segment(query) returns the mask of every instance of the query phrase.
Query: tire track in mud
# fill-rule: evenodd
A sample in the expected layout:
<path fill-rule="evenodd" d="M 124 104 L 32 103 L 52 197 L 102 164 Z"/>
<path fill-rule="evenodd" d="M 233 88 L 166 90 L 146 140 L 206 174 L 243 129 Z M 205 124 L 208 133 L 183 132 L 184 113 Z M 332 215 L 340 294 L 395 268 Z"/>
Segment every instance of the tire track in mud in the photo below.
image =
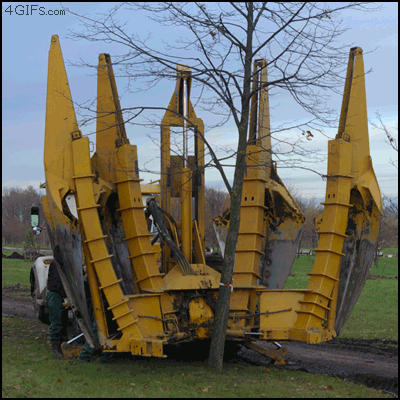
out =
<path fill-rule="evenodd" d="M 25 304 L 25 301 L 21 302 L 12 297 L 2 294 L 2 313 L 9 315 L 19 315 L 24 317 L 33 319 L 35 318 L 33 310 L 33 306 L 32 302 Z"/>
<path fill-rule="evenodd" d="M 323 373 L 358 383 L 398 396 L 398 342 L 393 340 L 373 339 L 338 339 L 315 345 L 310 345 L 300 342 L 281 343 L 288 349 L 285 366 L 279 367 L 295 370 L 299 370 L 315 374 Z M 18 315 L 28 318 L 34 318 L 33 306 L 29 290 L 18 285 L 2 289 L 2 312 L 11 315 Z M 257 365 L 267 365 L 270 360 L 252 350 L 243 347 L 236 355 L 229 358 L 229 363 Z M 262 346 L 269 347 L 265 342 L 257 342 Z"/>
<path fill-rule="evenodd" d="M 281 343 L 288 351 L 285 361 L 287 365 L 280 367 L 312 373 L 323 373 L 358 383 L 398 396 L 398 342 L 393 340 L 371 339 L 339 339 L 315 345 L 308 345 L 302 342 L 295 342 Z M 237 361 L 241 360 L 246 363 L 254 365 L 265 365 L 267 362 L 264 357 L 251 350 L 242 348 L 237 357 Z M 263 342 L 258 342 L 260 346 L 269 347 Z"/>
<path fill-rule="evenodd" d="M 33 302 L 28 288 L 24 288 L 18 284 L 10 287 L 2 288 L 2 313 L 10 315 L 19 315 L 25 317 L 34 319 L 35 318 L 33 306 Z"/>

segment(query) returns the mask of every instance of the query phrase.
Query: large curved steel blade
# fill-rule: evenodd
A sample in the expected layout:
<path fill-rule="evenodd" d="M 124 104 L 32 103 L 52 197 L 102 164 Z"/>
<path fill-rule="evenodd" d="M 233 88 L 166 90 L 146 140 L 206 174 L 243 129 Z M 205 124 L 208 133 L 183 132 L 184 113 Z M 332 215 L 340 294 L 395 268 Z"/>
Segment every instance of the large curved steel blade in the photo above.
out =
<path fill-rule="evenodd" d="M 363 200 L 358 192 L 354 190 L 351 197 L 351 203 L 353 206 L 350 210 L 346 233 L 349 236 L 345 239 L 342 252 L 346 255 L 342 257 L 341 263 L 335 325 L 335 331 L 339 335 L 344 325 L 358 300 L 364 286 L 373 261 L 379 229 L 380 214 L 376 205 L 373 205 L 369 213 L 363 203 L 355 203 Z"/>
<path fill-rule="evenodd" d="M 378 183 L 374 172 L 370 155 L 364 68 L 362 48 L 355 47 L 350 50 L 349 60 L 343 98 L 339 128 L 336 138 L 344 140 L 352 144 L 352 189 L 350 195 L 350 207 L 346 233 L 347 237 L 344 242 L 341 262 L 335 325 L 335 330 L 338 335 L 350 315 L 359 297 L 364 286 L 373 261 L 374 252 L 377 244 L 382 207 L 382 201 Z"/>
<path fill-rule="evenodd" d="M 106 203 L 101 206 L 98 211 L 100 216 L 102 230 L 107 237 L 105 238 L 108 252 L 113 255 L 111 261 L 116 275 L 118 279 L 121 279 L 120 285 L 124 294 L 131 295 L 138 293 L 134 286 L 131 263 L 129 257 L 129 250 L 126 240 L 126 236 L 121 217 L 119 210 L 118 212 L 119 204 L 118 195 L 113 192 L 107 199 Z"/>
<path fill-rule="evenodd" d="M 104 53 L 99 55 L 97 82 L 97 108 L 96 131 L 96 151 L 91 160 L 93 171 L 98 177 L 94 184 L 95 192 L 102 194 L 97 199 L 101 205 L 100 210 L 102 230 L 107 237 L 106 242 L 109 254 L 113 254 L 111 261 L 118 279 L 122 279 L 120 283 L 123 293 L 129 295 L 135 293 L 128 247 L 125 240 L 125 233 L 119 211 L 119 203 L 115 185 L 116 177 L 116 169 L 121 167 L 115 164 L 116 154 L 121 145 L 129 143 L 126 133 L 114 74 L 110 55 Z"/>
<path fill-rule="evenodd" d="M 269 207 L 270 218 L 266 237 L 263 241 L 262 248 L 264 255 L 260 258 L 259 274 L 261 278 L 259 283 L 269 289 L 283 289 L 285 283 L 290 273 L 294 261 L 301 236 L 301 231 L 304 218 L 300 211 L 287 201 L 291 199 L 289 193 L 283 191 L 287 189 L 282 185 L 275 185 L 275 189 L 280 189 L 279 191 L 275 190 L 271 190 L 271 195 L 270 200 L 274 199 L 274 204 Z M 228 210 L 213 221 L 213 225 L 222 254 L 224 256 L 227 232 L 229 227 L 230 211 Z"/>
<path fill-rule="evenodd" d="M 267 196 L 271 202 L 268 206 L 270 215 L 266 241 L 263 249 L 264 255 L 261 259 L 259 276 L 261 276 L 260 283 L 269 289 L 283 289 L 285 283 L 291 270 L 296 254 L 301 236 L 302 226 L 304 222 L 304 216 L 282 182 L 277 175 L 273 174 L 269 183 L 268 193 L 271 195 Z"/>
<path fill-rule="evenodd" d="M 261 278 L 259 283 L 270 289 L 282 289 L 288 277 L 294 261 L 301 235 L 301 230 L 304 219 L 302 212 L 279 177 L 272 161 L 269 102 L 267 83 L 267 64 L 265 59 L 254 60 L 252 96 L 249 129 L 249 144 L 254 146 L 255 151 L 254 155 L 249 154 L 247 165 L 248 169 L 255 168 L 259 170 L 256 178 L 264 182 L 261 187 L 265 210 L 266 237 L 262 240 L 260 264 L 258 273 Z M 229 220 L 229 211 L 214 219 L 214 229 L 223 254 L 224 252 Z M 251 161 L 257 157 L 256 163 Z"/>
<path fill-rule="evenodd" d="M 58 36 L 53 34 L 49 51 L 45 137 L 44 162 L 46 181 L 46 198 L 44 204 L 45 213 L 49 226 L 49 235 L 51 239 L 53 249 L 59 248 L 58 257 L 58 267 L 64 287 L 79 325 L 91 347 L 97 347 L 97 342 L 92 330 L 92 325 L 87 307 L 83 278 L 83 267 L 81 249 L 81 238 L 73 196 L 75 188 L 73 174 L 72 141 L 81 136 L 77 123 Z"/>

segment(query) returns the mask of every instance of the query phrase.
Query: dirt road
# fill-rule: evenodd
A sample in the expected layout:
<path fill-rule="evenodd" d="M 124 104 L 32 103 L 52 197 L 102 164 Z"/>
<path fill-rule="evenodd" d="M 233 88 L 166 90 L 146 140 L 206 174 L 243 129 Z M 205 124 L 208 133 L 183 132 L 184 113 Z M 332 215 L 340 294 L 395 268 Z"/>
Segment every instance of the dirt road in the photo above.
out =
<path fill-rule="evenodd" d="M 299 342 L 280 343 L 288 349 L 285 368 L 306 371 L 312 373 L 324 373 L 361 383 L 371 387 L 391 393 L 397 396 L 398 392 L 398 343 L 394 341 L 388 341 L 377 339 L 367 340 L 345 339 L 337 339 L 333 341 L 316 345 L 309 345 Z M 2 289 L 2 312 L 6 314 L 18 315 L 28 318 L 34 318 L 33 307 L 30 297 L 30 290 L 16 286 Z M 242 348 L 236 357 L 230 362 L 244 362 L 252 364 L 264 364 L 268 362 L 263 356 L 251 350 Z M 269 346 L 262 342 L 258 344 Z"/>
<path fill-rule="evenodd" d="M 393 394 L 397 397 L 398 393 L 398 343 L 394 341 L 386 341 L 378 339 L 365 340 L 351 339 L 336 339 L 332 341 L 315 345 L 308 345 L 302 342 L 294 342 L 280 343 L 288 349 L 285 368 L 313 373 L 324 373 L 363 384 Z M 257 363 L 263 363 L 262 357 L 247 349 L 242 349 L 239 354 Z M 257 343 L 265 346 L 263 342 Z"/>

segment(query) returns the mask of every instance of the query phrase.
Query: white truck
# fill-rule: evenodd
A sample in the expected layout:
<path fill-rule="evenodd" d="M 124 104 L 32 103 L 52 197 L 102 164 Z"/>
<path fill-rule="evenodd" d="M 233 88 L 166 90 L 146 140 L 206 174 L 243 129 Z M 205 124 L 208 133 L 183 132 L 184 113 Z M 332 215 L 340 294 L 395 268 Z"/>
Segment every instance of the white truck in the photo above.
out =
<path fill-rule="evenodd" d="M 38 257 L 35 262 L 30 271 L 30 276 L 31 294 L 33 301 L 34 311 L 35 317 L 44 323 L 49 324 L 49 311 L 47 301 L 47 281 L 49 268 L 53 258 L 52 256 L 44 256 L 42 257 Z"/>
<path fill-rule="evenodd" d="M 47 301 L 47 282 L 50 265 L 53 260 L 53 255 L 38 257 L 35 262 L 30 271 L 30 279 L 31 293 L 33 304 L 35 318 L 46 324 L 50 324 L 49 315 L 49 309 Z M 73 333 L 76 338 L 82 333 L 72 311 L 67 298 L 64 298 L 65 312 L 65 319 L 68 320 L 68 325 L 72 326 Z"/>

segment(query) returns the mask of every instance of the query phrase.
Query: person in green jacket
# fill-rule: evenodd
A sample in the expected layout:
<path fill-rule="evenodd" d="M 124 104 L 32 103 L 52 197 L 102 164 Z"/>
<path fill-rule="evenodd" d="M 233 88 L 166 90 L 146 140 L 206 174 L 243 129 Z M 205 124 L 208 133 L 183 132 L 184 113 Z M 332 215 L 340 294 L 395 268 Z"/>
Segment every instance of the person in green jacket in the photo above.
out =
<path fill-rule="evenodd" d="M 66 295 L 58 270 L 55 258 L 51 263 L 49 268 L 47 284 L 47 299 L 49 310 L 49 316 L 50 324 L 49 333 L 52 349 L 52 353 L 56 356 L 63 356 L 61 348 L 61 343 L 68 340 L 67 333 L 68 314 L 63 304 Z M 59 253 L 59 248 L 57 245 L 52 254 Z"/>

